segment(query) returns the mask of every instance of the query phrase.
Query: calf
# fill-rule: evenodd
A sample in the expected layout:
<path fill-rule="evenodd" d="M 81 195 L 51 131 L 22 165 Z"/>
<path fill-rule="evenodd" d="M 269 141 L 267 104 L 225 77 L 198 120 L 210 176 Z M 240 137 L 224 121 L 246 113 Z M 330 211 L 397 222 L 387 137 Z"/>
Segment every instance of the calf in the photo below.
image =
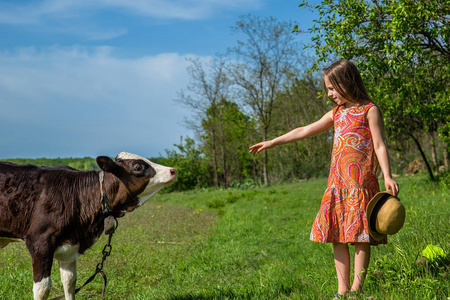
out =
<path fill-rule="evenodd" d="M 76 269 L 76 259 L 95 243 L 103 232 L 105 215 L 102 208 L 102 194 L 106 195 L 113 210 L 109 213 L 115 217 L 121 217 L 137 208 L 161 189 L 175 180 L 177 172 L 172 168 L 161 166 L 139 156 L 122 152 L 113 160 L 101 155 L 95 160 L 102 171 L 79 171 L 69 167 L 40 167 L 29 165 L 21 166 L 5 162 L 0 162 L 0 248 L 15 240 L 23 240 L 30 253 L 32 261 L 34 283 L 33 287 L 34 299 L 48 299 L 51 287 L 51 270 L 53 259 L 58 260 L 66 299 L 75 299 Z M 144 198 L 138 198 L 139 194 L 144 194 Z"/>

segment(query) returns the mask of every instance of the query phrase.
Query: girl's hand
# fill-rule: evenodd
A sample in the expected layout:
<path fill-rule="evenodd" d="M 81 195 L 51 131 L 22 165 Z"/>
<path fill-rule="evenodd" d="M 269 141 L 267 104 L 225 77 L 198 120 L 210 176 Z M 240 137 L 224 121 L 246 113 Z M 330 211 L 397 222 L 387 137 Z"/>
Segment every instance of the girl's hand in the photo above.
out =
<path fill-rule="evenodd" d="M 253 154 L 258 153 L 259 153 L 263 150 L 268 149 L 273 147 L 273 142 L 271 141 L 264 141 L 266 142 L 261 142 L 250 147 L 249 148 L 249 153 Z"/>
<path fill-rule="evenodd" d="M 398 195 L 399 191 L 399 187 L 397 183 L 391 178 L 385 178 L 385 187 L 387 191 L 390 190 L 391 190 L 393 195 L 396 196 Z"/>

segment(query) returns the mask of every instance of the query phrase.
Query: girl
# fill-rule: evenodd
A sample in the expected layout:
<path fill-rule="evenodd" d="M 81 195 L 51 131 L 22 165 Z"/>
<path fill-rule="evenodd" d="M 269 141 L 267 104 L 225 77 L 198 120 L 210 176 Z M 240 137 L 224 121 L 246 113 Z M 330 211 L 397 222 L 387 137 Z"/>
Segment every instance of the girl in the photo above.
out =
<path fill-rule="evenodd" d="M 258 153 L 266 149 L 303 139 L 324 131 L 328 129 L 334 125 L 334 139 L 328 184 L 322 200 L 320 210 L 313 224 L 310 239 L 314 241 L 324 243 L 333 243 L 334 258 L 338 281 L 338 291 L 335 295 L 335 299 L 341 298 L 348 293 L 355 295 L 362 292 L 362 287 L 370 257 L 370 245 L 385 244 L 387 240 L 376 241 L 369 234 L 365 210 L 369 201 L 379 190 L 377 175 L 377 161 L 382 170 L 386 190 L 391 190 L 395 197 L 399 191 L 398 185 L 391 177 L 390 166 L 386 146 L 383 140 L 383 123 L 380 110 L 372 101 L 368 95 L 357 67 L 352 63 L 346 60 L 339 60 L 323 70 L 323 81 L 328 92 L 328 96 L 337 106 L 326 114 L 319 120 L 309 125 L 297 128 L 285 134 L 274 139 L 256 144 L 249 148 L 249 153 Z M 353 284 L 350 286 L 350 259 L 348 243 L 355 244 L 354 273 Z"/>

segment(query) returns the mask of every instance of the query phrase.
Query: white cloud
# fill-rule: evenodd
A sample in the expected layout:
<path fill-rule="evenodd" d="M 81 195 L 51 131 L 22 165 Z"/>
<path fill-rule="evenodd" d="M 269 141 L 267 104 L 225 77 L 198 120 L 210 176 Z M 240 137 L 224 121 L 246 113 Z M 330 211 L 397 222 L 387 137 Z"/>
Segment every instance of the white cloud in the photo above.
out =
<path fill-rule="evenodd" d="M 82 3 L 90 3 L 87 1 L 61 0 L 46 0 L 42 1 L 38 1 L 29 3 L 22 2 L 18 5 L 16 1 L 14 4 L 8 3 L 0 3 L 0 23 L 11 24 L 15 25 L 22 24 L 32 24 L 41 23 L 45 17 L 49 17 L 66 18 L 75 14 L 86 5 L 81 6 Z"/>
<path fill-rule="evenodd" d="M 42 23 L 47 19 L 65 19 L 69 18 L 80 17 L 87 14 L 91 15 L 100 10 L 111 9 L 119 9 L 123 12 L 125 11 L 131 14 L 163 19 L 174 19 L 189 20 L 210 18 L 217 14 L 222 14 L 227 11 L 246 11 L 259 9 L 264 4 L 264 0 L 229 0 L 225 1 L 219 0 L 113 0 L 94 0 L 90 1 L 64 0 L 45 0 L 25 4 L 18 2 L 13 2 L 16 4 L 0 4 L 0 23 L 9 24 L 31 24 Z"/>
<path fill-rule="evenodd" d="M 173 102 L 178 92 L 187 85 L 189 79 L 186 69 L 188 63 L 185 56 L 169 53 L 132 59 L 117 57 L 112 47 L 101 47 L 90 49 L 83 47 L 72 47 L 64 48 L 55 46 L 47 49 L 24 48 L 11 52 L 0 53 L 0 104 L 0 129 L 8 128 L 7 132 L 3 131 L 4 138 L 0 140 L 1 155 L 11 157 L 11 152 L 21 144 L 20 149 L 28 149 L 29 157 L 35 151 L 51 151 L 46 156 L 62 155 L 73 152 L 93 156 L 93 152 L 105 151 L 108 156 L 118 154 L 109 152 L 127 151 L 149 156 L 155 156 L 179 142 L 179 138 L 188 134 L 181 124 L 184 116 L 189 113 L 184 111 Z"/>

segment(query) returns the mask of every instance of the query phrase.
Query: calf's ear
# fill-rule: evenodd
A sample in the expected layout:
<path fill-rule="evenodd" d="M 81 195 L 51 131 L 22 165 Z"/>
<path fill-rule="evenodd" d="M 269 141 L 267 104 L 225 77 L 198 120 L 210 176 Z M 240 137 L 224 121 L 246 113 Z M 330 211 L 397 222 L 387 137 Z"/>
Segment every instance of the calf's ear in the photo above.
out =
<path fill-rule="evenodd" d="M 110 158 L 106 156 L 98 156 L 96 159 L 96 161 L 98 165 L 103 171 L 113 173 L 116 177 L 120 177 L 122 173 L 122 168 L 118 165 Z"/>

